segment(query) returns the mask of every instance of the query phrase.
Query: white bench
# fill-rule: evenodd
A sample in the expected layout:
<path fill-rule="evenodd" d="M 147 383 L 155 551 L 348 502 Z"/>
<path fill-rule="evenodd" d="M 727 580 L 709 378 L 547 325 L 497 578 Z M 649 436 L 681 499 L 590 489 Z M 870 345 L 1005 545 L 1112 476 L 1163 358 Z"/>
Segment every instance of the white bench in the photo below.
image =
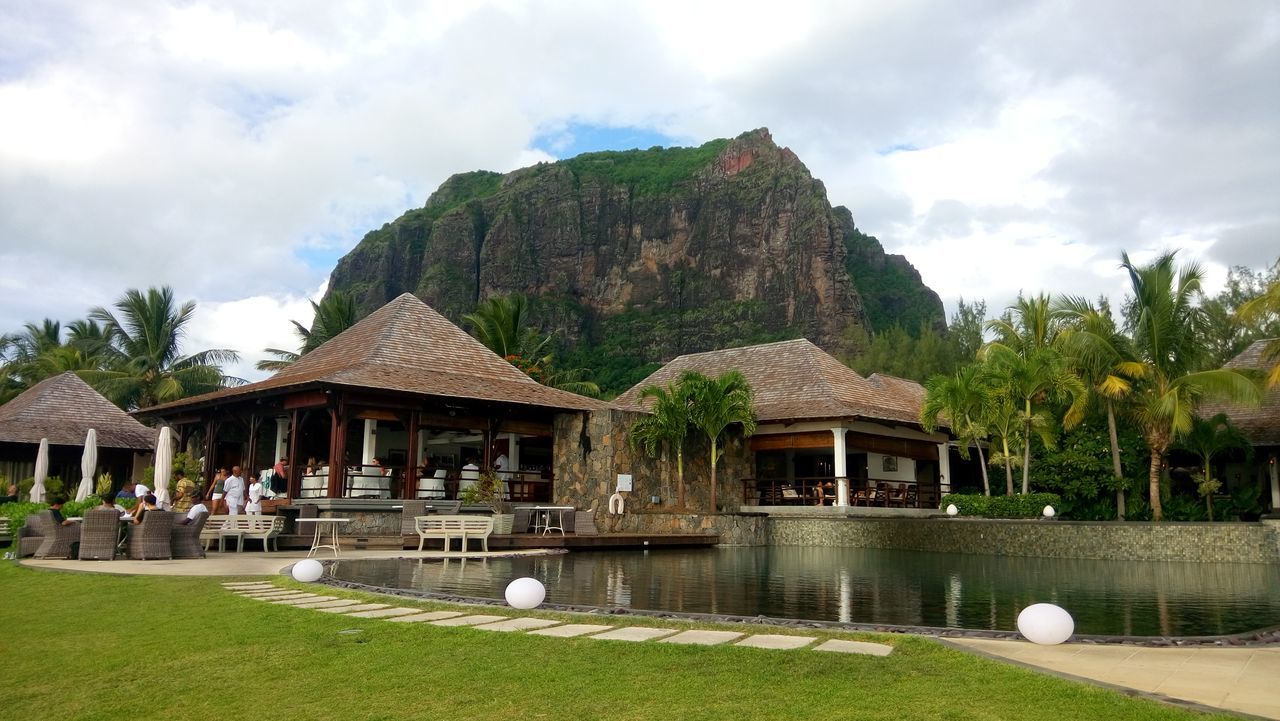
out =
<path fill-rule="evenodd" d="M 442 539 L 446 553 L 451 550 L 451 541 L 456 538 L 461 541 L 461 551 L 467 551 L 469 540 L 480 540 L 483 550 L 487 552 L 487 540 L 493 530 L 493 518 L 470 515 L 427 515 L 415 517 L 415 529 L 420 538 L 418 550 L 422 552 L 426 539 Z"/>
<path fill-rule="evenodd" d="M 284 516 L 242 515 L 215 515 L 208 517 L 205 526 L 200 535 L 200 539 L 206 550 L 211 542 L 219 541 L 219 550 L 223 550 L 224 539 L 236 536 L 238 543 L 237 549 L 242 551 L 245 538 L 261 540 L 265 551 L 270 552 L 272 544 L 277 544 L 277 537 L 283 532 Z"/>

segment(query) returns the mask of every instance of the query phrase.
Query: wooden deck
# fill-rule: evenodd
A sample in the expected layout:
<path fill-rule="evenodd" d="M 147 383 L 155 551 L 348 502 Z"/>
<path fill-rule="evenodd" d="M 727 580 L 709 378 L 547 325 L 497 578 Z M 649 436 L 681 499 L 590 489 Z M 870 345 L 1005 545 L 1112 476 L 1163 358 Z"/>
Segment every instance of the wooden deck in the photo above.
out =
<path fill-rule="evenodd" d="M 491 535 L 487 543 L 490 550 L 545 548 L 588 549 L 640 549 L 658 547 L 693 546 L 708 547 L 720 543 L 719 535 L 686 534 L 682 535 L 627 534 L 576 535 L 571 533 L 564 536 L 554 532 L 546 535 L 530 534 Z M 417 550 L 418 536 L 399 538 L 392 536 L 375 536 L 360 538 L 339 535 L 339 540 L 343 549 L 394 549 L 399 548 Z M 311 534 L 301 535 L 290 534 L 277 537 L 281 549 L 305 549 L 309 547 L 312 539 Z"/>

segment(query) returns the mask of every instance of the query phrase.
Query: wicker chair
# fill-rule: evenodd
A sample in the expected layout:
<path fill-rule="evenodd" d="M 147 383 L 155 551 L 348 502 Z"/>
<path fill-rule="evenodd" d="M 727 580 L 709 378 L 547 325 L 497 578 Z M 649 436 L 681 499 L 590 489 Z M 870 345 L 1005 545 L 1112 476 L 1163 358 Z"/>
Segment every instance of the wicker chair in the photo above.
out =
<path fill-rule="evenodd" d="M 79 541 L 81 529 L 78 523 L 64 526 L 54 522 L 51 511 L 46 510 L 40 513 L 45 531 L 41 544 L 34 554 L 36 558 L 72 558 L 72 545 Z"/>
<path fill-rule="evenodd" d="M 434 513 L 448 515 L 457 515 L 460 511 L 462 501 L 457 500 L 434 500 L 425 505 L 430 506 Z"/>
<path fill-rule="evenodd" d="M 189 524 L 181 524 L 177 518 L 173 523 L 171 535 L 171 553 L 173 558 L 205 558 L 205 553 L 200 540 L 200 535 L 205 525 L 209 515 L 206 511 L 196 515 L 195 519 Z"/>
<path fill-rule="evenodd" d="M 44 540 L 45 530 L 44 520 L 40 514 L 31 514 L 26 517 L 24 524 L 19 530 L 18 535 L 19 557 L 33 556 Z"/>
<path fill-rule="evenodd" d="M 176 514 L 167 511 L 155 510 L 145 512 L 140 523 L 132 527 L 128 544 L 128 555 L 130 559 L 172 559 L 171 536 Z"/>
<path fill-rule="evenodd" d="M 426 515 L 426 501 L 418 500 L 404 500 L 402 508 L 402 536 L 411 536 L 415 539 L 418 537 L 414 520 L 416 516 Z"/>
<path fill-rule="evenodd" d="M 533 520 L 531 507 L 525 506 L 517 506 L 513 508 L 514 518 L 512 528 L 512 533 L 528 533 L 532 525 Z"/>
<path fill-rule="evenodd" d="M 81 529 L 79 555 L 79 560 L 113 560 L 118 549 L 120 526 L 120 513 L 112 509 L 95 508 L 86 511 Z"/>
<path fill-rule="evenodd" d="M 574 514 L 573 531 L 576 535 L 598 535 L 599 532 L 595 522 L 595 510 L 578 511 Z"/>

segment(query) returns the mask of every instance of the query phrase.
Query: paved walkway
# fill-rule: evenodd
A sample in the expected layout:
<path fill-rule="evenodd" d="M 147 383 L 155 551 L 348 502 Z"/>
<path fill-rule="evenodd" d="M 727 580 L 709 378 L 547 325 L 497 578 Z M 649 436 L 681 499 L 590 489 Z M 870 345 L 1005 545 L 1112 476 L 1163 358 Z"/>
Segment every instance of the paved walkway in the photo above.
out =
<path fill-rule="evenodd" d="M 137 560 L 89 561 L 24 558 L 21 563 L 25 566 L 55 569 L 130 575 L 215 576 L 239 577 L 244 576 L 277 575 L 297 561 L 307 557 L 307 550 L 289 550 L 278 552 L 211 552 L 203 559 L 155 560 Z M 409 551 L 392 550 L 375 550 L 343 551 L 340 560 L 414 558 L 478 558 L 520 555 L 544 555 L 550 552 L 544 549 L 508 550 L 497 552 L 474 552 L 446 554 L 442 551 Z M 317 560 L 332 560 L 332 555 L 316 556 Z"/>
<path fill-rule="evenodd" d="M 1273 719 L 1280 719 L 1280 647 L 1212 648 L 1208 647 L 1156 648 L 1120 645 L 1073 644 L 1042 646 L 1023 641 L 964 638 L 948 638 L 948 642 L 989 655 L 1080 678 L 1213 707 Z"/>

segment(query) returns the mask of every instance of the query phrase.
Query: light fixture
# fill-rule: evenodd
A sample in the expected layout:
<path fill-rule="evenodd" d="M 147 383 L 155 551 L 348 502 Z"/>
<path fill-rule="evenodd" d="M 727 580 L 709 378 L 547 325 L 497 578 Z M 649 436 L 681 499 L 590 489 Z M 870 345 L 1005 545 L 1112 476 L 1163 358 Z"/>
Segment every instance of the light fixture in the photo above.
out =
<path fill-rule="evenodd" d="M 1031 642 L 1042 645 L 1058 645 L 1069 639 L 1074 630 L 1074 621 L 1069 613 L 1057 605 L 1046 603 L 1038 603 L 1027 607 L 1020 612 L 1017 619 L 1017 630 Z"/>
<path fill-rule="evenodd" d="M 536 579 L 529 577 L 522 577 L 511 582 L 505 590 L 504 596 L 510 606 L 526 610 L 535 608 L 542 603 L 545 598 L 546 593 L 544 585 Z"/>
<path fill-rule="evenodd" d="M 319 561 L 312 559 L 305 559 L 293 565 L 291 572 L 292 577 L 297 581 L 305 583 L 312 583 L 317 581 L 323 576 L 323 566 Z"/>
<path fill-rule="evenodd" d="M 960 513 L 958 507 L 954 504 L 949 504 L 946 509 L 947 516 L 954 517 Z"/>

